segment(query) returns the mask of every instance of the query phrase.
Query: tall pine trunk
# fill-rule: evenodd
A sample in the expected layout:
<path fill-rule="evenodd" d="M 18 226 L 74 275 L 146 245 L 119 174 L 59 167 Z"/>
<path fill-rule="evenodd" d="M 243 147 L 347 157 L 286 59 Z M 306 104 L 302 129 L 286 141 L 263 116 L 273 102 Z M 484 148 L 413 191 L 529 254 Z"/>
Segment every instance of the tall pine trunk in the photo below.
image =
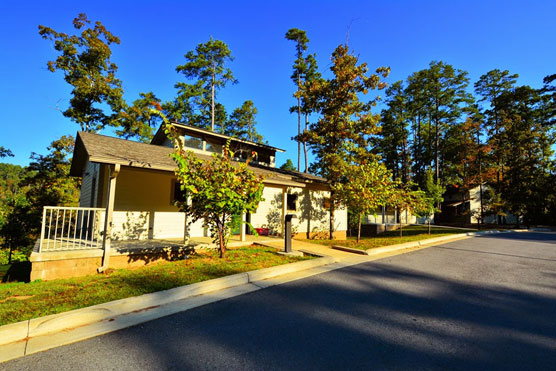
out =
<path fill-rule="evenodd" d="M 211 129 L 214 133 L 215 127 L 215 66 L 213 66 L 212 82 L 211 87 Z"/>
<path fill-rule="evenodd" d="M 301 88 L 301 81 L 299 73 L 298 76 L 298 94 L 297 98 L 298 104 L 298 135 L 302 134 L 301 133 L 301 98 L 299 94 L 300 94 Z M 301 172 L 301 143 L 298 138 L 298 161 L 297 170 Z"/>
<path fill-rule="evenodd" d="M 303 145 L 304 154 L 305 164 L 305 173 L 308 173 L 308 152 L 306 143 L 304 140 Z M 304 131 L 306 131 L 308 126 L 308 115 L 306 112 L 305 117 L 305 126 Z"/>

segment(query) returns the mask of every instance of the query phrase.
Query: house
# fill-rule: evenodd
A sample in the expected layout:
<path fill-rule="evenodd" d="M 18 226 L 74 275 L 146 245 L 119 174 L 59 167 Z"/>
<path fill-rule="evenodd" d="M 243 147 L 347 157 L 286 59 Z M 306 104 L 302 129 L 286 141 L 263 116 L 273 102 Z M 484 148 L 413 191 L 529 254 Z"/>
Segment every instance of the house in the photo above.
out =
<path fill-rule="evenodd" d="M 93 273 L 109 259 L 111 267 L 122 267 L 147 263 L 154 260 L 173 257 L 183 252 L 184 242 L 208 241 L 209 232 L 201 219 L 187 227 L 185 218 L 175 205 L 175 201 L 183 197 L 174 173 L 176 167 L 170 155 L 173 151 L 173 145 L 160 128 L 149 144 L 85 132 L 77 133 L 70 175 L 83 178 L 78 208 L 48 207 L 44 209 L 41 237 L 32 256 L 32 279 L 48 279 Z M 195 127 L 174 123 L 184 146 L 202 159 L 209 159 L 213 153 L 220 153 L 228 140 L 236 162 L 243 161 L 255 150 L 257 158 L 248 164 L 251 170 L 264 176 L 263 200 L 254 213 L 240 216 L 265 235 L 278 236 L 283 235 L 283 221 L 286 214 L 296 214 L 292 227 L 294 238 L 315 238 L 327 236 L 330 217 L 328 207 L 329 187 L 325 179 L 314 175 L 275 168 L 276 153 L 285 151 L 271 146 L 242 140 Z M 347 212 L 344 208 L 335 212 L 335 233 L 340 238 L 345 237 L 347 228 Z M 237 240 L 245 241 L 250 229 L 242 226 Z"/>
<path fill-rule="evenodd" d="M 483 185 L 482 187 L 478 186 L 472 188 L 468 190 L 464 190 L 454 187 L 449 187 L 443 196 L 444 198 L 441 207 L 442 212 L 436 215 L 436 219 L 438 223 L 447 225 L 454 224 L 460 224 L 465 225 L 478 223 L 481 215 L 481 198 L 484 198 L 489 189 L 488 185 Z M 515 215 L 509 213 L 505 216 L 501 216 L 499 221 L 497 215 L 486 215 L 486 211 L 483 219 L 483 223 L 488 224 L 509 224 L 511 225 L 518 224 L 519 220 Z"/>
<path fill-rule="evenodd" d="M 424 223 L 423 218 L 418 218 L 409 211 L 404 211 L 400 214 L 395 208 L 389 207 L 382 207 L 373 213 L 363 216 L 361 224 L 361 236 L 371 236 L 379 234 L 386 231 L 397 230 L 399 227 L 400 222 L 404 224 L 409 224 Z M 351 234 L 353 235 L 357 233 L 357 227 L 353 225 L 350 229 Z"/>

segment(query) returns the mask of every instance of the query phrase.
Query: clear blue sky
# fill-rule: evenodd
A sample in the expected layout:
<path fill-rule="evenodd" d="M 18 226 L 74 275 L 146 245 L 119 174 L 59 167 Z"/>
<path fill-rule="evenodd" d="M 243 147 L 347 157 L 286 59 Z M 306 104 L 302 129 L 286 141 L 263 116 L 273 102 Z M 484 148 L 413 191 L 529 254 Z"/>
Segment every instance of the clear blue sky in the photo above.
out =
<path fill-rule="evenodd" d="M 390 65 L 392 72 L 387 82 L 404 79 L 414 71 L 425 68 L 431 60 L 442 60 L 468 72 L 472 84 L 482 74 L 494 68 L 507 69 L 520 75 L 518 83 L 540 88 L 543 76 L 556 73 L 556 2 L 545 1 L 290 1 L 243 2 L 237 1 L 87 1 L 15 1 L 1 0 L 0 5 L 0 145 L 11 149 L 17 157 L 5 161 L 27 165 L 31 151 L 44 153 L 49 142 L 65 134 L 75 135 L 78 127 L 55 109 L 67 105 L 70 90 L 60 73 L 49 73 L 45 63 L 56 56 L 51 43 L 40 38 L 38 31 L 39 23 L 64 32 L 73 32 L 71 21 L 79 12 L 85 12 L 91 20 L 99 20 L 122 41 L 114 49 L 113 61 L 119 66 L 118 76 L 123 82 L 126 100 L 133 101 L 140 92 L 152 91 L 165 101 L 175 95 L 173 85 L 182 78 L 175 71 L 175 67 L 184 61 L 183 55 L 212 36 L 227 43 L 236 59 L 231 67 L 240 84 L 228 87 L 220 94 L 220 100 L 230 111 L 248 99 L 253 100 L 258 109 L 259 130 L 270 144 L 288 150 L 277 158 L 279 165 L 289 158 L 296 162 L 296 144 L 289 139 L 296 134 L 297 119 L 287 111 L 293 103 L 294 86 L 289 79 L 294 53 L 294 44 L 284 39 L 285 32 L 292 27 L 305 29 L 310 39 L 309 52 L 316 52 L 321 69 L 328 69 L 330 52 L 345 40 L 347 26 L 351 23 L 349 45 L 372 68 Z"/>

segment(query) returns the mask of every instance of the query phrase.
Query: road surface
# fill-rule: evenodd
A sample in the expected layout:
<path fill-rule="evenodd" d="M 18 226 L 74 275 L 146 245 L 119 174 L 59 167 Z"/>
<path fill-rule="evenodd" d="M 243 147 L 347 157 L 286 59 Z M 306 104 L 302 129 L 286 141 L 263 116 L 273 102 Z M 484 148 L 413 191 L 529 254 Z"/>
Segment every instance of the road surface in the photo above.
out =
<path fill-rule="evenodd" d="M 543 370 L 556 369 L 556 233 L 512 233 L 467 239 L 342 269 L 258 291 L 77 343 L 24 357 L 0 365 L 4 370 L 173 370 L 184 369 L 238 370 L 451 369 L 520 369 Z"/>

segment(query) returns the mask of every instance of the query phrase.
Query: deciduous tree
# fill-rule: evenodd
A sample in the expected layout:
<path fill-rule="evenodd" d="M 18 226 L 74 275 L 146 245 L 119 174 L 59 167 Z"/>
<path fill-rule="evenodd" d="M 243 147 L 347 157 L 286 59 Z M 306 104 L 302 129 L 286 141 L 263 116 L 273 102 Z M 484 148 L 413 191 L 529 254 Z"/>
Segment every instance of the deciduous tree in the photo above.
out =
<path fill-rule="evenodd" d="M 241 215 L 248 212 L 254 212 L 262 199 L 263 185 L 263 177 L 256 174 L 248 168 L 249 159 L 244 163 L 236 163 L 232 162 L 233 154 L 226 145 L 222 154 L 213 154 L 212 159 L 205 161 L 201 160 L 190 151 L 185 150 L 174 127 L 163 116 L 165 123 L 165 132 L 175 145 L 175 149 L 172 156 L 178 167 L 175 173 L 182 191 L 187 195 L 186 200 L 177 203 L 181 211 L 185 212 L 188 224 L 201 219 L 208 225 L 215 242 L 219 247 L 221 259 L 225 257 L 229 237 L 234 216 Z"/>
<path fill-rule="evenodd" d="M 369 215 L 387 202 L 391 197 L 394 190 L 394 185 L 391 172 L 381 163 L 375 158 L 361 165 L 356 163 L 346 164 L 342 172 L 345 178 L 344 182 L 337 183 L 332 190 L 336 195 L 339 201 L 346 206 L 351 213 L 357 217 L 358 226 L 357 241 L 359 243 L 361 232 L 361 221 L 363 215 Z"/>
<path fill-rule="evenodd" d="M 48 27 L 39 25 L 39 33 L 43 38 L 54 42 L 54 49 L 60 53 L 56 59 L 47 63 L 49 71 L 54 72 L 58 70 L 62 72 L 65 80 L 72 88 L 70 104 L 63 114 L 80 125 L 81 130 L 88 131 L 98 131 L 107 126 L 118 126 L 118 114 L 123 104 L 123 92 L 120 79 L 116 79 L 117 65 L 111 61 L 111 44 L 120 44 L 119 38 L 109 32 L 101 22 L 97 21 L 90 27 L 91 22 L 84 13 L 80 13 L 73 21 L 73 26 L 81 34 L 71 35 L 56 31 Z M 105 112 L 105 108 L 109 108 L 110 112 Z"/>
<path fill-rule="evenodd" d="M 153 115 L 151 111 L 154 108 L 160 103 L 160 99 L 158 99 L 152 91 L 147 93 L 140 93 L 140 98 L 134 101 L 131 106 L 125 105 L 123 109 L 120 113 L 120 127 L 116 132 L 117 135 L 127 139 L 133 138 L 146 143 L 150 142 L 154 133 L 154 129 L 160 125 L 161 121 L 159 115 Z"/>
<path fill-rule="evenodd" d="M 369 136 L 377 134 L 379 117 L 371 112 L 371 108 L 375 103 L 375 99 L 363 103 L 359 97 L 367 94 L 369 90 L 380 89 L 385 86 L 380 77 L 386 77 L 390 69 L 382 67 L 377 69 L 375 74 L 368 75 L 368 68 L 366 63 L 359 64 L 357 56 L 350 53 L 347 45 L 339 45 L 333 53 L 331 70 L 333 74 L 333 78 L 315 81 L 306 93 L 319 116 L 318 121 L 310 124 L 308 129 L 298 138 L 307 143 L 316 157 L 315 168 L 318 174 L 327 178 L 333 189 L 345 181 L 344 166 L 350 163 L 355 159 L 361 164 L 365 163 L 364 157 L 369 153 L 367 148 Z M 334 239 L 334 212 L 339 200 L 333 191 L 330 198 L 330 238 Z"/>

